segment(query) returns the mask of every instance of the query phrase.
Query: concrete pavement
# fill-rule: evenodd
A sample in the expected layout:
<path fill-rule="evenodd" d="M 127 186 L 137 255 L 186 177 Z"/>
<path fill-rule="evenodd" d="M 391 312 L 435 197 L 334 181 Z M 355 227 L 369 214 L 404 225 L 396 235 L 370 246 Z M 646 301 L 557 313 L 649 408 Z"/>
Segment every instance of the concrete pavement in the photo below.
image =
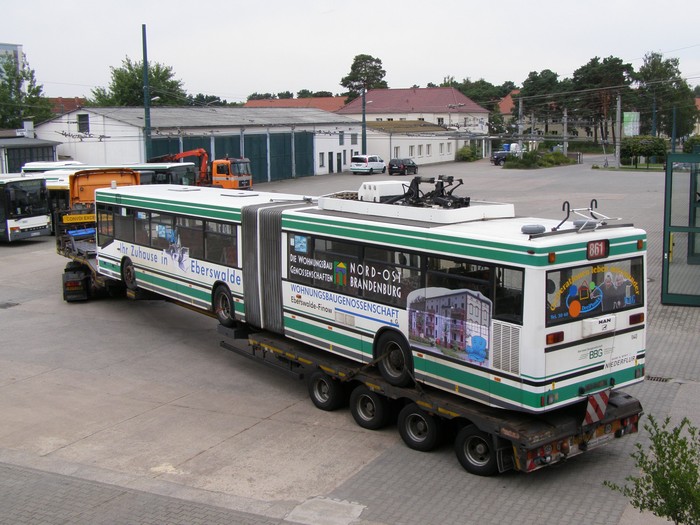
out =
<path fill-rule="evenodd" d="M 213 320 L 162 302 L 96 301 L 81 305 L 67 305 L 60 298 L 60 277 L 65 260 L 54 253 L 50 239 L 0 247 L 0 321 L 6 342 L 0 349 L 0 523 L 339 523 L 378 524 L 547 522 L 551 523 L 654 524 L 664 521 L 631 508 L 623 497 L 602 486 L 603 479 L 620 483 L 635 470 L 629 455 L 646 437 L 645 432 L 616 441 L 560 466 L 527 475 L 509 473 L 492 479 L 469 476 L 458 464 L 449 445 L 427 455 L 406 448 L 392 428 L 373 433 L 356 427 L 346 410 L 327 414 L 313 408 L 302 385 L 219 349 Z M 652 379 L 629 390 L 641 400 L 647 414 L 700 421 L 700 361 L 696 356 L 700 308 L 660 306 L 660 282 L 663 175 L 594 171 L 587 165 L 526 172 L 498 169 L 483 162 L 470 165 L 444 165 L 421 169 L 422 175 L 447 173 L 462 177 L 471 198 L 515 202 L 518 214 L 559 218 L 563 199 L 580 208 L 596 197 L 601 211 L 635 223 L 649 233 L 647 373 Z M 331 175 L 264 185 L 269 189 L 315 194 L 354 188 L 366 177 Z"/>

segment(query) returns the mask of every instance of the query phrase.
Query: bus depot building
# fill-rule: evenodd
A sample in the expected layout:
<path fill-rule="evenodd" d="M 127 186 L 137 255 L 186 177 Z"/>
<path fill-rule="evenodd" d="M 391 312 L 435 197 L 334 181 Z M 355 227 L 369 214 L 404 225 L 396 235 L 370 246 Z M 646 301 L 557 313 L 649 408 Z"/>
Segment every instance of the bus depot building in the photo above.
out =
<path fill-rule="evenodd" d="M 254 183 L 349 171 L 352 156 L 362 153 L 362 123 L 355 118 L 313 108 L 177 107 L 152 107 L 149 111 L 150 123 L 146 125 L 146 114 L 143 107 L 92 107 L 76 109 L 36 126 L 37 138 L 58 142 L 55 160 L 74 160 L 93 165 L 132 163 L 142 163 L 149 158 L 203 148 L 211 160 L 229 157 L 246 157 L 250 159 Z M 445 132 L 420 133 L 378 129 L 367 126 L 367 153 L 379 155 L 387 162 L 397 153 L 397 145 L 401 143 L 400 156 L 405 157 L 432 152 L 415 159 L 419 164 L 453 161 L 462 141 Z M 150 134 L 150 153 L 146 152 L 146 136 Z M 183 160 L 198 163 L 198 159 L 186 158 Z"/>

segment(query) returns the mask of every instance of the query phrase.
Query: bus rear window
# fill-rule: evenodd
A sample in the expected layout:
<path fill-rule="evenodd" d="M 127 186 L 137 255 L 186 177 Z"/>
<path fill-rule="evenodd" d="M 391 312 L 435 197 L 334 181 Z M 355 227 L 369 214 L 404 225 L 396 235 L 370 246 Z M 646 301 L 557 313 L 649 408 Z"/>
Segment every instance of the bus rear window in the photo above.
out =
<path fill-rule="evenodd" d="M 643 275 L 643 258 L 635 258 L 563 269 L 547 272 L 546 291 L 546 325 L 550 326 L 642 306 L 644 302 Z"/>

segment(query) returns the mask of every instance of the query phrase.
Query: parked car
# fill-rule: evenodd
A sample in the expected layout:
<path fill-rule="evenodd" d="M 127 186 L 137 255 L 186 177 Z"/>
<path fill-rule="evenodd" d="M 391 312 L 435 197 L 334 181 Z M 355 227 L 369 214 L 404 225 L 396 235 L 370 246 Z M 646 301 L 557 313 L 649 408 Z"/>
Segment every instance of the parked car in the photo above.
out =
<path fill-rule="evenodd" d="M 502 151 L 496 151 L 491 153 L 490 159 L 491 163 L 497 166 L 503 164 L 511 153 L 510 151 L 500 150 Z"/>
<path fill-rule="evenodd" d="M 351 159 L 350 169 L 353 174 L 361 174 L 386 173 L 386 165 L 382 158 L 376 155 L 354 155 Z"/>
<path fill-rule="evenodd" d="M 406 159 L 391 159 L 389 165 L 389 174 L 397 173 L 401 175 L 413 174 L 417 174 L 418 169 L 417 165 L 412 159 L 408 158 Z"/>

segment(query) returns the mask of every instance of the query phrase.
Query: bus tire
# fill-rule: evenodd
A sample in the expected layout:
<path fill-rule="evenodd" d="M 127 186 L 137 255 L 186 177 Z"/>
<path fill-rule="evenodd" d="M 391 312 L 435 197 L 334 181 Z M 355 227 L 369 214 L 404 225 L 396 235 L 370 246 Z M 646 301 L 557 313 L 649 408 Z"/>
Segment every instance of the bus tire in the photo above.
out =
<path fill-rule="evenodd" d="M 433 450 L 439 443 L 441 432 L 440 420 L 436 417 L 420 409 L 416 403 L 408 403 L 399 413 L 397 423 L 398 429 L 402 439 L 407 446 L 412 449 L 425 452 Z"/>
<path fill-rule="evenodd" d="M 344 386 L 338 381 L 334 379 L 324 372 L 320 370 L 316 370 L 308 378 L 307 385 L 310 398 L 315 406 L 320 409 L 326 411 L 333 411 L 342 407 L 346 403 L 346 398 Z"/>
<path fill-rule="evenodd" d="M 231 328 L 236 325 L 233 300 L 230 291 L 226 285 L 220 285 L 215 288 L 213 299 L 213 306 L 216 317 L 220 324 L 226 327 Z"/>
<path fill-rule="evenodd" d="M 138 289 L 136 277 L 136 272 L 133 263 L 130 258 L 125 258 L 122 262 L 121 273 L 121 277 L 126 287 L 130 290 L 134 291 Z"/>
<path fill-rule="evenodd" d="M 458 459 L 463 468 L 472 474 L 483 476 L 491 476 L 498 473 L 497 455 L 495 451 L 492 437 L 488 434 L 480 430 L 475 425 L 471 424 L 462 428 L 458 433 L 455 439 L 455 452 Z"/>
<path fill-rule="evenodd" d="M 402 387 L 411 385 L 413 381 L 412 366 L 412 362 L 410 350 L 404 339 L 397 333 L 389 331 L 384 333 L 378 338 L 376 346 L 376 356 L 380 358 L 377 364 L 379 370 L 383 378 L 392 385 Z"/>
<path fill-rule="evenodd" d="M 388 424 L 390 415 L 390 409 L 389 402 L 387 398 L 372 391 L 365 385 L 359 385 L 351 393 L 349 401 L 351 414 L 358 425 L 366 429 L 375 430 L 382 428 Z"/>

